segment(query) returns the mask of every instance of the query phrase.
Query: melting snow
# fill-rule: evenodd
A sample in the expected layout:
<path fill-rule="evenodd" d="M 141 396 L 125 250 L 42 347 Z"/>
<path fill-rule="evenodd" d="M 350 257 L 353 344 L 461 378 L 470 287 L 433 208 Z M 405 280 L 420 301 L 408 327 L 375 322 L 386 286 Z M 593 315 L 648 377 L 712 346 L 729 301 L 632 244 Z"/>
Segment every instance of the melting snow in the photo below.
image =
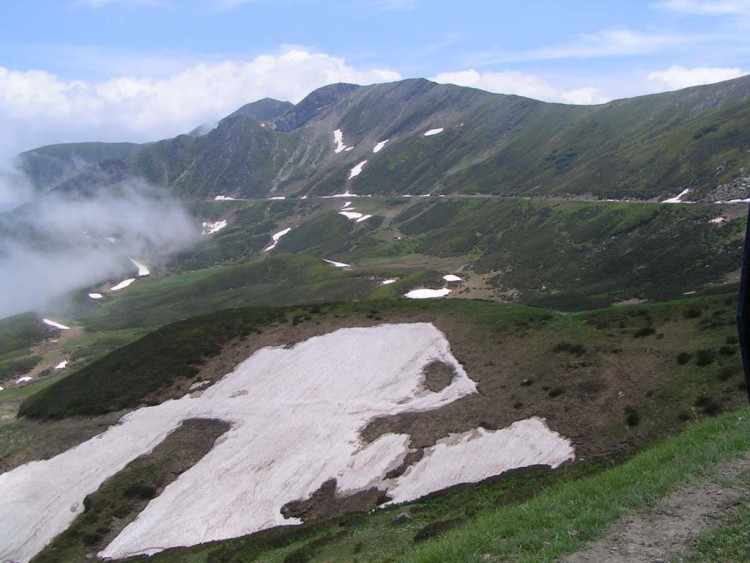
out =
<path fill-rule="evenodd" d="M 388 280 L 384 280 L 378 285 L 387 285 L 397 282 L 395 281 L 399 281 L 396 279 L 386 279 Z"/>
<path fill-rule="evenodd" d="M 68 361 L 66 360 L 64 360 L 57 364 L 55 367 L 56 370 L 64 369 L 68 365 Z"/>
<path fill-rule="evenodd" d="M 227 226 L 227 220 L 223 220 L 215 222 L 202 222 L 202 235 L 207 235 L 212 234 L 219 231 Z"/>
<path fill-rule="evenodd" d="M 544 464 L 555 468 L 565 461 L 574 459 L 574 450 L 570 443 L 555 432 L 550 431 L 542 419 L 534 417 L 516 422 L 504 429 L 491 431 L 480 428 L 439 440 L 435 446 L 426 449 L 423 458 L 408 470 L 396 481 L 396 487 L 388 490 L 393 499 L 390 503 L 397 503 L 415 499 L 445 487 L 447 482 L 454 483 L 476 482 L 511 469 L 538 464 Z"/>
<path fill-rule="evenodd" d="M 111 291 L 118 291 L 123 289 L 135 282 L 135 278 L 130 278 L 122 281 L 111 288 Z"/>
<path fill-rule="evenodd" d="M 215 201 L 236 201 L 236 198 L 231 197 L 229 196 L 219 195 L 214 198 Z"/>
<path fill-rule="evenodd" d="M 89 293 L 88 296 L 92 299 L 99 299 L 103 298 L 103 295 L 100 293 Z"/>
<path fill-rule="evenodd" d="M 378 485 L 401 502 L 461 482 L 478 480 L 515 467 L 541 463 L 556 466 L 574 455 L 568 441 L 546 428 L 540 419 L 525 420 L 499 431 L 476 430 L 448 437 L 426 451 L 425 457 L 397 479 L 385 479 L 386 472 L 402 463 L 409 450 L 409 435 L 387 434 L 370 444 L 362 444 L 358 431 L 372 419 L 404 412 L 434 409 L 476 392 L 476 386 L 452 354 L 445 336 L 429 322 L 341 329 L 291 347 L 262 348 L 201 394 L 135 410 L 102 434 L 48 460 L 31 462 L 0 475 L 0 559 L 30 559 L 84 511 L 80 501 L 133 459 L 150 451 L 187 418 L 216 418 L 231 421 L 232 426 L 209 453 L 164 489 L 98 556 L 115 558 L 244 535 L 266 528 L 296 522 L 282 518 L 279 508 L 289 501 L 308 497 L 330 478 L 336 478 L 341 491 Z M 423 367 L 437 359 L 451 365 L 457 374 L 449 386 L 437 393 L 421 389 Z"/>
<path fill-rule="evenodd" d="M 349 207 L 352 203 L 351 201 L 346 201 L 341 208 L 343 210 L 344 210 Z"/>
<path fill-rule="evenodd" d="M 275 248 L 279 241 L 283 236 L 287 234 L 291 231 L 291 226 L 271 236 L 273 241 L 271 245 L 267 247 L 264 251 L 268 252 Z"/>
<path fill-rule="evenodd" d="M 716 202 L 717 204 L 722 203 L 731 204 L 750 203 L 750 198 L 746 198 L 748 199 L 734 199 L 726 201 L 718 201 Z"/>
<path fill-rule="evenodd" d="M 412 290 L 405 294 L 405 297 L 413 299 L 419 299 L 436 298 L 443 297 L 449 294 L 451 290 L 447 288 L 437 289 L 418 289 Z"/>
<path fill-rule="evenodd" d="M 710 220 L 709 223 L 716 224 L 720 224 L 726 221 L 727 220 L 725 217 L 721 216 L 715 218 Z"/>
<path fill-rule="evenodd" d="M 372 217 L 372 215 L 364 215 L 356 220 L 357 223 L 359 223 L 364 221 Z"/>
<path fill-rule="evenodd" d="M 321 259 L 325 262 L 334 266 L 338 268 L 350 268 L 350 265 L 348 264 L 343 263 L 325 259 Z"/>
<path fill-rule="evenodd" d="M 676 196 L 662 201 L 661 203 L 691 203 L 693 202 L 682 202 L 682 198 L 690 192 L 690 188 L 686 189 L 685 189 Z"/>
<path fill-rule="evenodd" d="M 343 133 L 341 129 L 334 130 L 334 141 L 335 147 L 334 152 L 337 154 L 347 149 L 343 142 Z"/>
<path fill-rule="evenodd" d="M 450 282 L 458 282 L 462 281 L 462 278 L 452 274 L 448 274 L 443 276 L 443 280 Z"/>
<path fill-rule="evenodd" d="M 427 131 L 422 135 L 426 137 L 436 135 L 443 132 L 445 128 L 435 128 L 437 129 L 432 129 Z"/>
<path fill-rule="evenodd" d="M 365 160 L 359 163 L 350 170 L 350 173 L 348 179 L 351 179 L 359 175 L 362 171 L 363 167 L 367 162 L 367 160 Z"/>
<path fill-rule="evenodd" d="M 71 328 L 67 326 L 49 319 L 44 318 L 42 321 L 43 323 L 58 329 L 63 330 L 68 330 Z"/>
<path fill-rule="evenodd" d="M 349 211 L 340 211 L 339 214 L 344 216 L 349 219 L 359 219 L 363 217 L 363 214 L 357 212 Z"/>
<path fill-rule="evenodd" d="M 32 378 L 28 376 L 24 376 L 16 380 L 16 384 L 20 384 L 25 383 L 32 381 Z"/>
<path fill-rule="evenodd" d="M 132 258 L 130 258 L 130 261 L 136 266 L 138 270 L 137 275 L 138 277 L 149 276 L 150 274 L 150 270 L 143 264 L 139 262 Z"/>
<path fill-rule="evenodd" d="M 385 145 L 389 140 L 390 139 L 386 139 L 386 140 L 378 142 L 374 147 L 373 149 L 373 153 L 377 153 L 381 151 Z"/>

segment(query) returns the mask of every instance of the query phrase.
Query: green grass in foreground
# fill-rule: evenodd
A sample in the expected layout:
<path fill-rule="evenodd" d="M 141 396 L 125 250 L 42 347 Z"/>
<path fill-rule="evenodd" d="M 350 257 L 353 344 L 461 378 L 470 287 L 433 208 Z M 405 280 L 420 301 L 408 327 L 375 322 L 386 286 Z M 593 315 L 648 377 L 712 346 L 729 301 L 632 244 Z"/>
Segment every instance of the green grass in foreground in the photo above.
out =
<path fill-rule="evenodd" d="M 689 561 L 694 562 L 738 561 L 750 561 L 750 532 L 747 525 L 750 520 L 750 502 L 743 498 L 738 507 L 732 510 L 726 523 L 701 535 L 697 540 L 695 550 L 689 557 Z"/>
<path fill-rule="evenodd" d="M 486 561 L 488 555 L 504 560 L 523 561 L 551 561 L 560 556 L 580 549 L 584 543 L 600 536 L 608 524 L 624 514 L 653 502 L 680 484 L 708 473 L 716 463 L 730 460 L 750 449 L 750 410 L 743 409 L 694 425 L 683 434 L 642 452 L 623 465 L 593 477 L 570 484 L 563 484 L 526 503 L 481 516 L 464 527 L 422 547 L 418 547 L 406 560 L 422 562 Z"/>

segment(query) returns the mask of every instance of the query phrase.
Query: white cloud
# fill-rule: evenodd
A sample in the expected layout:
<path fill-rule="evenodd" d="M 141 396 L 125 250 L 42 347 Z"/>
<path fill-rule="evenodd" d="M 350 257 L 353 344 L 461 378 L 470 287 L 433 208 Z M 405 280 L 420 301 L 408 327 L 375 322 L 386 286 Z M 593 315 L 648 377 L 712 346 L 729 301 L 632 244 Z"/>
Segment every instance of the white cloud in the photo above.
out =
<path fill-rule="evenodd" d="M 737 15 L 750 16 L 750 0 L 664 0 L 656 2 L 652 5 L 657 8 L 686 14 L 716 16 L 728 16 Z"/>
<path fill-rule="evenodd" d="M 161 79 L 124 76 L 97 83 L 81 81 L 64 81 L 52 74 L 42 71 L 14 71 L 0 67 L 0 156 L 45 144 L 87 140 L 148 141 L 183 133 L 202 123 L 215 121 L 244 104 L 266 96 L 296 102 L 315 88 L 335 82 L 371 83 L 398 80 L 399 73 L 385 69 L 360 70 L 346 64 L 345 60 L 325 54 L 298 50 L 290 50 L 279 54 L 259 56 L 249 61 L 226 61 L 213 64 L 197 64 Z"/>
<path fill-rule="evenodd" d="M 672 66 L 666 70 L 653 72 L 648 75 L 649 80 L 670 89 L 676 89 L 699 85 L 710 84 L 739 77 L 745 74 L 740 68 L 732 68 L 698 67 L 689 69 L 681 66 Z"/>
<path fill-rule="evenodd" d="M 479 73 L 474 69 L 462 71 L 437 74 L 432 80 L 441 83 L 447 83 L 477 88 L 498 93 L 519 95 L 543 101 L 577 104 L 590 104 L 603 103 L 609 100 L 598 88 L 588 87 L 570 90 L 555 87 L 538 76 L 516 72 L 491 72 Z"/>

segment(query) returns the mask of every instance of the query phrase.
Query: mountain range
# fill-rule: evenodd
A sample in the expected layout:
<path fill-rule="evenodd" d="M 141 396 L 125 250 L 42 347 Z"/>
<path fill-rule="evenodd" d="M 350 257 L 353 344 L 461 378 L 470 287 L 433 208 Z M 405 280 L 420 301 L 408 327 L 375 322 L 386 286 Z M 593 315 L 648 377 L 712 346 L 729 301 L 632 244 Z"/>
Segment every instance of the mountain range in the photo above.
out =
<path fill-rule="evenodd" d="M 268 98 L 247 104 L 212 126 L 201 126 L 191 133 L 151 143 L 80 143 L 42 147 L 20 154 L 19 163 L 39 191 L 72 190 L 129 176 L 168 187 L 185 200 L 205 200 L 220 196 L 247 198 L 323 196 L 346 192 L 364 195 L 425 194 L 489 194 L 501 196 L 561 196 L 627 199 L 663 199 L 690 188 L 690 201 L 716 201 L 746 196 L 750 169 L 750 76 L 716 84 L 588 106 L 557 104 L 416 79 L 366 86 L 335 84 L 315 90 L 296 105 Z"/>

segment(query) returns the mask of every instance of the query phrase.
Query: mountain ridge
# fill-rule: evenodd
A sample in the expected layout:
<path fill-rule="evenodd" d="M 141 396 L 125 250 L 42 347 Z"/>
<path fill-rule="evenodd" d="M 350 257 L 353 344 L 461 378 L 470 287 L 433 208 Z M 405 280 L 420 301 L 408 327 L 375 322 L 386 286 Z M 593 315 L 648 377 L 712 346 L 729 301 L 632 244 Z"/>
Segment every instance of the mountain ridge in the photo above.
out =
<path fill-rule="evenodd" d="M 127 161 L 134 176 L 171 188 L 180 198 L 192 200 L 210 199 L 219 195 L 246 198 L 277 196 L 329 195 L 346 192 L 377 195 L 481 193 L 499 195 L 563 195 L 646 199 L 670 197 L 687 187 L 695 193 L 688 199 L 710 200 L 713 189 L 742 177 L 750 159 L 743 152 L 750 144 L 750 76 L 720 83 L 614 101 L 594 106 L 572 106 L 415 79 L 365 86 L 337 83 L 313 91 L 296 105 L 268 98 L 247 104 L 220 120 L 215 128 L 198 136 L 183 135 L 140 145 L 125 143 L 88 143 L 42 147 L 19 155 L 21 166 L 42 193 L 109 158 Z M 337 152 L 333 131 L 341 131 L 343 148 Z M 375 144 L 388 141 L 382 151 L 374 153 Z M 354 167 L 365 160 L 359 174 L 352 174 Z M 424 132 L 440 129 L 440 133 L 425 138 Z"/>

